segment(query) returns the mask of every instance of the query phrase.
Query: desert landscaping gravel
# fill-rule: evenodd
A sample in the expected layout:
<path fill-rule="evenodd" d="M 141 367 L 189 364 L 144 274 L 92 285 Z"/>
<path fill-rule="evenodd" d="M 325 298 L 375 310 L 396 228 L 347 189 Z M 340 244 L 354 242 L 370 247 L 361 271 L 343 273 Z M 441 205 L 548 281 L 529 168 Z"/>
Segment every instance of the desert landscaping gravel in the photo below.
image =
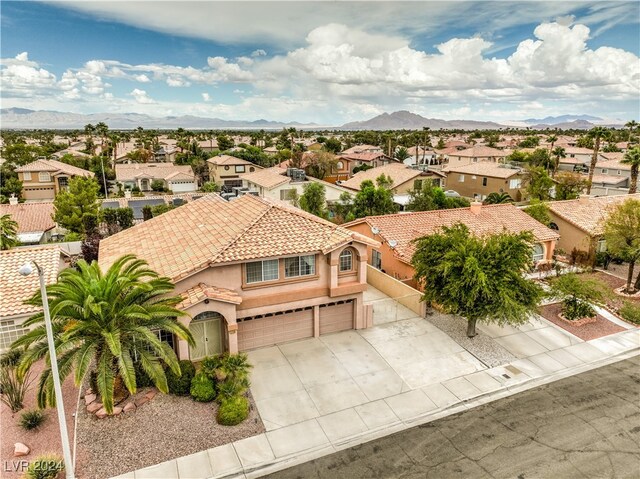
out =
<path fill-rule="evenodd" d="M 467 322 L 463 318 L 436 312 L 434 314 L 425 316 L 427 320 L 444 332 L 460 345 L 482 362 L 489 367 L 496 367 L 508 363 L 517 359 L 517 358 L 491 338 L 478 330 L 478 335 L 473 338 L 468 338 L 466 332 Z"/>
<path fill-rule="evenodd" d="M 578 337 L 586 341 L 623 331 L 626 329 L 611 322 L 598 314 L 595 322 L 577 326 L 568 323 L 557 316 L 562 310 L 561 302 L 540 307 L 540 314 L 545 318 L 561 328 Z"/>
<path fill-rule="evenodd" d="M 194 401 L 189 397 L 181 397 L 159 393 L 150 401 L 131 413 L 103 419 L 98 419 L 87 413 L 84 407 L 80 408 L 77 433 L 78 441 L 78 477 L 85 479 L 101 479 L 121 474 L 238 440 L 264 432 L 264 428 L 252 398 L 250 396 L 251 408 L 249 416 L 243 423 L 232 427 L 218 425 L 215 418 L 217 410 L 217 403 L 201 403 Z M 144 394 L 146 390 L 142 390 L 137 395 Z"/>

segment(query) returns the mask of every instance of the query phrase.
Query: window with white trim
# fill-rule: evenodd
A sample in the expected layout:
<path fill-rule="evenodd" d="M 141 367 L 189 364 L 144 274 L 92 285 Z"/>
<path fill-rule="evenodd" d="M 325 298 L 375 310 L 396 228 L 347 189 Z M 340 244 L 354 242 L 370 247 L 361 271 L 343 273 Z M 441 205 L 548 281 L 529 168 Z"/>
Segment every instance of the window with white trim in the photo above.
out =
<path fill-rule="evenodd" d="M 596 252 L 602 253 L 607 251 L 606 239 L 604 238 L 599 238 L 596 245 Z"/>
<path fill-rule="evenodd" d="M 236 165 L 235 168 L 235 173 L 244 173 L 245 171 L 245 165 Z"/>
<path fill-rule="evenodd" d="M 532 258 L 534 262 L 535 263 L 536 263 L 543 260 L 544 258 L 544 247 L 540 244 L 536 244 L 533 249 L 533 253 Z"/>
<path fill-rule="evenodd" d="M 521 179 L 511 179 L 509 182 L 509 188 L 512 189 L 517 189 L 521 187 Z"/>
<path fill-rule="evenodd" d="M 465 179 L 463 174 L 460 174 L 458 177 L 458 182 L 464 182 L 464 178 Z"/>
<path fill-rule="evenodd" d="M 30 181 L 31 179 L 31 172 L 23 172 L 23 181 Z"/>
<path fill-rule="evenodd" d="M 353 252 L 349 249 L 345 249 L 340 253 L 339 260 L 339 271 L 342 272 L 352 271 L 353 267 Z"/>
<path fill-rule="evenodd" d="M 285 258 L 285 278 L 289 278 L 296 277 L 314 275 L 315 273 L 315 255 L 307 255 L 301 256 Z"/>
<path fill-rule="evenodd" d="M 382 256 L 380 252 L 375 250 L 372 250 L 372 266 L 377 269 L 380 270 L 382 269 Z"/>
<path fill-rule="evenodd" d="M 42 182 L 49 182 L 51 181 L 51 177 L 49 172 L 39 172 L 39 181 Z"/>
<path fill-rule="evenodd" d="M 279 277 L 279 261 L 277 260 L 269 260 L 246 263 L 245 267 L 246 269 L 246 283 L 253 283 L 277 280 Z"/>

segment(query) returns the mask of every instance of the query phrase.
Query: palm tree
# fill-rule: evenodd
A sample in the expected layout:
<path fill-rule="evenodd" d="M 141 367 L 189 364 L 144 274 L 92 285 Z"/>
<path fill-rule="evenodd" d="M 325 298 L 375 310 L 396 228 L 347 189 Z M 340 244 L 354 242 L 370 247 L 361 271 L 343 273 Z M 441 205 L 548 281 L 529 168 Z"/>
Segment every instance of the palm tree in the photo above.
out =
<path fill-rule="evenodd" d="M 77 269 L 70 268 L 61 272 L 57 283 L 47 286 L 61 379 L 66 378 L 74 370 L 75 385 L 80 385 L 90 371 L 95 373 L 95 386 L 106 411 L 111 414 L 115 403 L 137 389 L 134 361 L 138 362 L 160 391 L 167 393 L 168 389 L 163 364 L 167 365 L 176 375 L 180 375 L 180 367 L 175 353 L 167 343 L 159 340 L 155 332 L 164 331 L 173 334 L 193 345 L 194 341 L 189 330 L 175 318 L 185 314 L 174 307 L 181 298 L 167 295 L 175 288 L 168 278 L 162 277 L 149 268 L 146 262 L 130 254 L 118 259 L 106 272 L 102 272 L 97 262 L 89 264 L 81 259 L 77 264 Z M 33 329 L 13 343 L 12 348 L 27 347 L 17 370 L 24 375 L 34 363 L 48 355 L 48 349 L 44 321 L 42 311 L 23 323 Z M 46 368 L 39 380 L 38 403 L 40 407 L 53 406 L 55 402 L 51 369 Z M 39 291 L 27 303 L 35 305 L 42 304 Z"/>
<path fill-rule="evenodd" d="M 395 158 L 400 161 L 402 162 L 411 156 L 408 151 L 406 147 L 399 147 L 395 154 Z"/>
<path fill-rule="evenodd" d="M 486 197 L 483 203 L 486 204 L 498 204 L 513 203 L 514 200 L 512 198 L 508 193 L 504 193 L 492 192 Z"/>
<path fill-rule="evenodd" d="M 629 128 L 628 141 L 629 142 L 631 141 L 631 137 L 633 130 L 637 128 L 638 124 L 639 123 L 634 120 L 631 120 L 624 125 L 628 128 Z"/>
<path fill-rule="evenodd" d="M 559 147 L 554 148 L 552 152 L 552 153 L 555 157 L 554 168 L 552 176 L 553 178 L 557 172 L 559 168 L 559 163 L 561 158 L 565 158 L 566 156 L 566 151 L 563 147 L 557 146 Z"/>
<path fill-rule="evenodd" d="M 554 148 L 555 143 L 558 139 L 558 137 L 557 136 L 552 134 L 553 135 L 548 136 L 546 140 L 550 145 L 549 151 L 552 151 Z"/>
<path fill-rule="evenodd" d="M 16 221 L 12 220 L 10 214 L 5 214 L 0 217 L 0 250 L 7 250 L 19 244 L 17 237 L 18 224 Z"/>
<path fill-rule="evenodd" d="M 594 127 L 588 132 L 588 136 L 594 139 L 594 149 L 590 165 L 586 193 L 588 195 L 590 194 L 592 185 L 592 180 L 596 165 L 597 159 L 599 152 L 601 141 L 610 138 L 611 134 L 610 130 L 604 127 Z"/>
<path fill-rule="evenodd" d="M 631 166 L 631 177 L 630 181 L 629 194 L 634 194 L 637 190 L 637 185 L 638 175 L 640 168 L 640 147 L 636 146 L 627 152 L 624 156 L 623 160 L 620 162 Z"/>

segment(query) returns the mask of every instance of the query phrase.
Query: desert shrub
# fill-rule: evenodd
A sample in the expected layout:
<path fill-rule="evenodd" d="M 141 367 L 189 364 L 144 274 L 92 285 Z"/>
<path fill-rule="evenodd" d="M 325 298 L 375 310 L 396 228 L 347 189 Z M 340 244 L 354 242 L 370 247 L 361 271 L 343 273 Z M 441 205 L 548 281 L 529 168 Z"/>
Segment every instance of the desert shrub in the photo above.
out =
<path fill-rule="evenodd" d="M 136 384 L 137 388 L 151 387 L 154 386 L 154 383 L 142 367 L 140 362 L 135 362 L 134 367 L 136 379 Z M 97 391 L 97 387 L 92 390 Z"/>
<path fill-rule="evenodd" d="M 247 418 L 249 413 L 249 403 L 246 397 L 242 396 L 236 396 L 225 400 L 224 400 L 220 406 L 217 413 L 217 422 L 222 425 L 229 426 L 233 426 L 239 424 Z"/>
<path fill-rule="evenodd" d="M 24 399 L 31 382 L 29 371 L 22 377 L 18 375 L 15 365 L 7 365 L 5 366 L 0 366 L 0 400 L 10 408 L 13 413 L 20 411 L 24 406 Z"/>
<path fill-rule="evenodd" d="M 20 423 L 21 427 L 26 430 L 30 430 L 37 429 L 45 421 L 46 417 L 41 409 L 35 409 L 37 410 L 26 411 L 21 414 Z"/>
<path fill-rule="evenodd" d="M 553 279 L 551 283 L 551 290 L 552 294 L 561 298 L 563 303 L 562 312 L 566 319 L 574 320 L 595 315 L 595 311 L 590 303 L 601 303 L 609 295 L 607 291 L 607 286 L 599 280 L 586 278 L 574 273 L 569 273 Z"/>
<path fill-rule="evenodd" d="M 170 393 L 175 395 L 184 396 L 189 395 L 192 381 L 195 374 L 195 368 L 192 362 L 188 360 L 181 360 L 179 363 L 181 372 L 180 376 L 175 375 L 171 369 L 167 369 L 166 374 L 168 388 Z"/>
<path fill-rule="evenodd" d="M 38 457 L 31 462 L 25 472 L 24 477 L 26 479 L 55 479 L 64 469 L 64 462 L 58 455 L 52 454 L 46 454 Z"/>
<path fill-rule="evenodd" d="M 595 316 L 596 312 L 592 306 L 588 303 L 583 301 L 572 298 L 566 298 L 563 302 L 562 312 L 565 318 L 572 321 L 577 320 L 583 318 Z"/>
<path fill-rule="evenodd" d="M 635 304 L 629 301 L 625 301 L 625 302 L 619 311 L 620 316 L 624 319 L 628 321 L 636 324 L 640 324 L 640 304 Z"/>
<path fill-rule="evenodd" d="M 192 379 L 190 390 L 190 394 L 193 399 L 199 402 L 209 402 L 214 400 L 216 396 L 215 386 L 212 379 L 202 372 L 198 372 Z"/>

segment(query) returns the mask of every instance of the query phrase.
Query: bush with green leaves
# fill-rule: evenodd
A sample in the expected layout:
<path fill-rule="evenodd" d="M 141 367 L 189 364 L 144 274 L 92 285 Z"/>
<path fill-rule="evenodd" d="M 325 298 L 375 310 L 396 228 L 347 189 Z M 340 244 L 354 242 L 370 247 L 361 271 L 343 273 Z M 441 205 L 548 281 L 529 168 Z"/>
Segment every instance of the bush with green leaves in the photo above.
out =
<path fill-rule="evenodd" d="M 179 363 L 181 375 L 179 376 L 169 369 L 166 372 L 167 383 L 169 391 L 172 394 L 182 396 L 186 396 L 190 394 L 191 383 L 196 371 L 195 372 L 195 367 L 191 361 L 187 360 L 181 360 Z"/>
<path fill-rule="evenodd" d="M 214 400 L 216 396 L 215 385 L 212 379 L 202 372 L 198 372 L 192 379 L 190 390 L 190 394 L 193 399 L 199 402 L 209 402 Z"/>
<path fill-rule="evenodd" d="M 603 300 L 608 296 L 607 286 L 599 280 L 584 277 L 575 273 L 570 273 L 554 278 L 551 282 L 551 294 L 562 299 L 562 313 L 567 320 L 575 320 L 596 315 L 591 303 L 602 304 Z"/>
<path fill-rule="evenodd" d="M 619 311 L 620 316 L 627 321 L 631 322 L 635 324 L 640 324 L 640 304 L 629 302 L 631 301 L 625 301 L 625 302 Z"/>
<path fill-rule="evenodd" d="M 65 470 L 63 459 L 57 455 L 53 454 L 47 454 L 38 457 L 31 462 L 30 463 L 23 477 L 26 479 L 54 479 L 58 477 L 61 472 Z"/>
<path fill-rule="evenodd" d="M 234 426 L 242 422 L 248 417 L 249 411 L 249 402 L 245 396 L 236 396 L 225 400 L 221 403 L 217 413 L 217 422 L 222 425 L 229 426 Z"/>
<path fill-rule="evenodd" d="M 597 311 L 587 302 L 579 300 L 570 297 L 563 300 L 562 313 L 565 319 L 572 321 L 595 316 Z"/>
<path fill-rule="evenodd" d="M 22 353 L 21 349 L 10 349 L 3 353 L 0 357 L 0 367 L 15 367 L 19 363 Z"/>
<path fill-rule="evenodd" d="M 152 387 L 154 384 L 152 380 L 149 376 L 144 370 L 140 361 L 134 363 L 135 376 L 136 380 L 136 384 L 138 388 Z M 98 391 L 95 388 L 94 391 Z"/>
<path fill-rule="evenodd" d="M 36 429 L 44 423 L 46 417 L 43 411 L 39 409 L 34 410 L 26 411 L 21 414 L 20 423 L 21 427 L 26 430 L 31 430 Z"/>
<path fill-rule="evenodd" d="M 250 387 L 249 372 L 252 366 L 248 361 L 248 356 L 244 353 L 234 354 L 224 353 L 219 355 L 204 358 L 202 362 L 202 372 L 215 382 L 219 393 L 222 393 L 223 397 L 231 397 L 243 394 Z"/>
<path fill-rule="evenodd" d="M 28 371 L 24 374 L 19 374 L 15 363 L 16 357 L 12 353 L 2 357 L 6 364 L 0 365 L 0 400 L 10 408 L 13 413 L 20 411 L 24 406 L 24 399 L 27 391 L 31 383 L 30 373 Z"/>

